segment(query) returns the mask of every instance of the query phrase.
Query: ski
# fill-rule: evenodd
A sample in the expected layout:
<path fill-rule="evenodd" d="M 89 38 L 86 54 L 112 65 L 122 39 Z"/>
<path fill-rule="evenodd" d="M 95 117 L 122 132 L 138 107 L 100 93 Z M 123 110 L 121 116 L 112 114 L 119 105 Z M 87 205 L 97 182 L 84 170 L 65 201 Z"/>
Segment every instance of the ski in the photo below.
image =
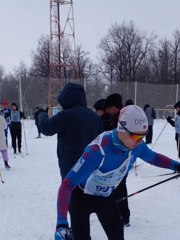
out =
<path fill-rule="evenodd" d="M 148 176 L 144 176 L 144 178 L 153 177 L 157 177 L 164 176 L 177 174 L 177 172 L 173 171 L 175 172 L 166 173 L 154 175 Z"/>
<path fill-rule="evenodd" d="M 24 155 L 21 153 L 17 153 L 19 154 L 14 154 L 14 158 L 20 157 L 24 158 Z"/>

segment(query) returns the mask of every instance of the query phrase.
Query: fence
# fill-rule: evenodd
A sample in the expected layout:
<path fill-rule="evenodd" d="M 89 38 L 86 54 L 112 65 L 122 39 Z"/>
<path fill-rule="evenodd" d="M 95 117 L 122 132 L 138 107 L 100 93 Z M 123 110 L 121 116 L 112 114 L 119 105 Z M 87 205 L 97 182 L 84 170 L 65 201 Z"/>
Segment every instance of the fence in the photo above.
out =
<path fill-rule="evenodd" d="M 173 105 L 179 100 L 180 96 L 179 85 L 164 85 L 144 83 L 134 82 L 121 82 L 109 84 L 105 83 L 97 83 L 99 82 L 93 83 L 88 81 L 85 88 L 87 97 L 88 105 L 92 107 L 95 101 L 101 98 L 105 98 L 112 93 L 116 92 L 121 94 L 124 102 L 128 99 L 133 99 L 134 103 L 142 107 L 148 103 L 156 109 L 157 115 L 159 118 L 166 117 L 168 114 L 173 116 L 174 112 Z"/>

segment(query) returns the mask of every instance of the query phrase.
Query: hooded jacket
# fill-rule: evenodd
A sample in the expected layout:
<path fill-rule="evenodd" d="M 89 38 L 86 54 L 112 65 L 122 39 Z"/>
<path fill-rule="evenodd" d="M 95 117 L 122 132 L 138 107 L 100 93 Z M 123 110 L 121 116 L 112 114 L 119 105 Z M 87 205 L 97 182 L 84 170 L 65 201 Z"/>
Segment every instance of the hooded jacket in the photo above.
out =
<path fill-rule="evenodd" d="M 97 114 L 93 111 L 87 107 L 86 97 L 84 89 L 80 84 L 67 83 L 60 94 L 57 98 L 63 110 L 54 116 L 49 118 L 47 113 L 43 112 L 39 114 L 38 119 L 38 124 L 43 134 L 49 136 L 57 134 L 58 139 L 57 152 L 59 162 L 60 172 L 63 179 L 71 168 L 77 161 L 86 147 L 101 131 L 101 125 L 100 120 Z"/>

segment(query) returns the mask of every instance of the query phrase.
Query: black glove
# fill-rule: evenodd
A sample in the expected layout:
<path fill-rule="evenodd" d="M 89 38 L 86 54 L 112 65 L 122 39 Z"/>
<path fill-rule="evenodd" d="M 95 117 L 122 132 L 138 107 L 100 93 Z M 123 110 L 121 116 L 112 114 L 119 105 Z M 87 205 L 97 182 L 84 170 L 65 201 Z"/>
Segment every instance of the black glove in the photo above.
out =
<path fill-rule="evenodd" d="M 167 122 L 169 122 L 170 123 L 172 119 L 172 117 L 170 116 L 167 117 Z"/>
<path fill-rule="evenodd" d="M 179 163 L 176 167 L 175 173 L 176 172 L 180 173 L 180 165 Z"/>
<path fill-rule="evenodd" d="M 57 226 L 56 229 L 55 236 L 55 240 L 68 240 L 70 235 L 70 234 L 69 230 L 68 225 L 64 224 L 61 224 Z"/>

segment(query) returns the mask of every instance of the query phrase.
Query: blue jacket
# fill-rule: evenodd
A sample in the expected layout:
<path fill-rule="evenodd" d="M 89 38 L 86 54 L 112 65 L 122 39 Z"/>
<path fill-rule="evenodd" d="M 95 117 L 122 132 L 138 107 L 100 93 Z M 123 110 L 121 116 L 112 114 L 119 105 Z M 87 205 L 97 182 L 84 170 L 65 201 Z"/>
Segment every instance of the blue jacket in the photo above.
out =
<path fill-rule="evenodd" d="M 64 88 L 58 97 L 58 100 L 63 109 L 63 110 L 53 117 L 49 118 L 47 113 L 40 113 L 38 117 L 38 124 L 43 134 L 49 136 L 56 134 L 58 139 L 57 152 L 61 174 L 63 179 L 73 165 L 76 163 L 83 152 L 85 147 L 101 132 L 101 125 L 100 120 L 97 114 L 93 111 L 87 107 L 86 98 L 85 92 L 83 88 L 80 84 L 68 83 Z"/>
<path fill-rule="evenodd" d="M 132 150 L 127 149 L 119 140 L 117 131 L 116 129 L 111 131 L 105 132 L 101 134 L 91 143 L 87 146 L 84 152 L 81 157 L 75 165 L 70 171 L 67 175 L 63 181 L 61 186 L 59 190 L 58 199 L 58 205 L 57 210 L 58 213 L 57 224 L 67 224 L 67 212 L 71 193 L 78 184 L 82 190 L 83 189 L 84 193 L 96 196 L 108 197 L 117 186 L 132 167 L 138 157 L 150 164 L 154 165 L 158 167 L 171 169 L 176 171 L 176 168 L 179 163 L 165 156 L 155 152 L 148 148 L 146 144 L 143 142 Z"/>

